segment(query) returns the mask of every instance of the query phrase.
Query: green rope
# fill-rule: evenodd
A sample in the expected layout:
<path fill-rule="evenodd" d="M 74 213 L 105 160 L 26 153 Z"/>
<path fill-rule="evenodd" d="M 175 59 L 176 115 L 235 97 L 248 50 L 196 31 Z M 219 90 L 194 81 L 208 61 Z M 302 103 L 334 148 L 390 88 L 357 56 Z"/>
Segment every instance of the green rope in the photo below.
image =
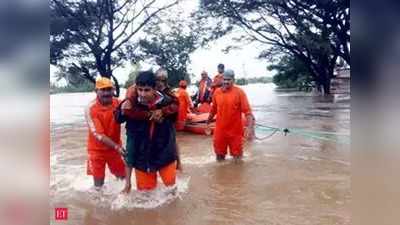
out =
<path fill-rule="evenodd" d="M 307 137 L 315 139 L 323 140 L 327 141 L 331 141 L 345 144 L 349 144 L 350 142 L 350 140 L 346 138 L 342 137 L 344 136 L 339 137 L 335 136 L 326 136 L 323 134 L 320 135 L 316 134 L 318 132 L 312 132 L 315 134 L 307 133 L 308 132 L 294 131 L 290 130 L 291 133 L 298 134 Z"/>
<path fill-rule="evenodd" d="M 273 130 L 271 134 L 267 135 L 268 136 L 260 137 L 255 135 L 255 139 L 258 140 L 264 140 L 271 137 L 280 130 L 276 129 L 274 130 Z"/>
<path fill-rule="evenodd" d="M 349 136 L 349 134 L 339 133 L 334 132 L 318 131 L 313 131 L 307 130 L 296 128 L 290 128 L 291 131 L 296 131 L 304 133 L 317 134 L 317 135 L 321 134 L 326 135 L 343 136 Z"/>
<path fill-rule="evenodd" d="M 289 133 L 297 134 L 302 136 L 320 140 L 337 142 L 340 143 L 349 144 L 350 142 L 350 136 L 346 134 L 341 134 L 332 132 L 318 131 L 313 131 L 296 128 L 282 128 L 274 127 L 258 124 L 256 124 L 256 129 L 265 131 L 276 132 L 277 130 L 282 132 L 285 136 Z"/>

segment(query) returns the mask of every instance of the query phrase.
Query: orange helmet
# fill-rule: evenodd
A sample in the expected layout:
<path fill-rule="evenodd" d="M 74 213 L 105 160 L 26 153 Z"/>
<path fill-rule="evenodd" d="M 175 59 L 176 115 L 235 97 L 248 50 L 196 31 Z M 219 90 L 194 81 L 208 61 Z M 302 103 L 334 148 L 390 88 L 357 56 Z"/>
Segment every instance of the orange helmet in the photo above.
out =
<path fill-rule="evenodd" d="M 111 88 L 113 87 L 113 83 L 112 82 L 109 78 L 103 77 L 100 78 L 96 80 L 96 84 L 95 85 L 96 89 Z"/>

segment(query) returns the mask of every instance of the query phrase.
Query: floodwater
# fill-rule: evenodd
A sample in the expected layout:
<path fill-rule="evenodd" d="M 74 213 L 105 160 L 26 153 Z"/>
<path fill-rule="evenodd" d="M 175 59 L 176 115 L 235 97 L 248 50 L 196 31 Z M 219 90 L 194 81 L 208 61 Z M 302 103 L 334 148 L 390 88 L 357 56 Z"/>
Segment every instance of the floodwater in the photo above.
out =
<path fill-rule="evenodd" d="M 245 144 L 245 155 L 242 162 L 234 163 L 229 156 L 222 164 L 214 161 L 211 137 L 184 133 L 178 133 L 177 140 L 180 146 L 184 172 L 179 173 L 176 189 L 172 190 L 159 185 L 156 191 L 148 193 L 139 193 L 135 190 L 128 196 L 118 194 L 123 186 L 122 182 L 115 180 L 108 172 L 104 189 L 100 193 L 93 190 L 91 177 L 87 176 L 85 171 L 87 129 L 83 117 L 84 106 L 94 97 L 93 93 L 61 94 L 51 96 L 51 161 L 50 202 L 51 212 L 57 207 L 68 208 L 68 221 L 56 221 L 51 213 L 51 224 L 83 224 L 87 225 L 144 224 L 160 225 L 165 224 L 225 225 L 238 224 L 299 225 L 319 225 L 350 224 L 350 205 L 351 201 L 350 182 L 350 147 L 348 143 L 334 141 L 329 139 L 321 139 L 290 133 L 286 136 L 279 132 L 264 140 L 259 140 Z M 258 124 L 281 128 L 298 128 L 307 130 L 350 134 L 350 95 L 335 95 L 333 99 L 300 92 L 276 92 L 273 84 L 254 84 L 243 87 L 247 94 Z M 268 132 L 257 129 L 257 136 L 268 136 Z"/>

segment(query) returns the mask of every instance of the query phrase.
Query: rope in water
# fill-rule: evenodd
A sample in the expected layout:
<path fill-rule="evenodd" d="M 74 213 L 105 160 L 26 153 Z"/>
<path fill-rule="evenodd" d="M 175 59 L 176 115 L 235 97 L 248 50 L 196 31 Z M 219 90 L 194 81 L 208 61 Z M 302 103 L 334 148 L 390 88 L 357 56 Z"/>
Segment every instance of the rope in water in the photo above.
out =
<path fill-rule="evenodd" d="M 351 136 L 348 134 L 344 134 L 332 132 L 320 131 L 313 131 L 296 128 L 281 128 L 268 126 L 260 124 L 256 124 L 256 129 L 267 131 L 272 131 L 271 135 L 267 136 L 267 138 L 270 137 L 278 131 L 282 132 L 285 136 L 289 133 L 291 133 L 296 134 L 315 139 L 330 141 L 341 143 L 349 144 L 350 142 L 349 137 Z"/>
<path fill-rule="evenodd" d="M 263 137 L 259 137 L 255 135 L 254 135 L 256 140 L 263 140 L 267 139 L 271 137 L 279 131 L 279 129 L 274 129 L 272 133 L 268 135 Z"/>

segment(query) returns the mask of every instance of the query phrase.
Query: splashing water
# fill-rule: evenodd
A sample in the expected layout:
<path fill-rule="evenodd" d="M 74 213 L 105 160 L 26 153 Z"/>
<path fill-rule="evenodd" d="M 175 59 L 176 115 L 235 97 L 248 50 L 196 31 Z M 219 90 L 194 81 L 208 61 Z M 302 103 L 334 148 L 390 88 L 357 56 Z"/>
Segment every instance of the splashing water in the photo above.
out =
<path fill-rule="evenodd" d="M 112 201 L 111 208 L 113 210 L 115 210 L 141 208 L 149 209 L 150 208 L 155 208 L 160 206 L 171 202 L 178 198 L 182 199 L 182 195 L 187 191 L 190 177 L 183 177 L 177 180 L 177 184 L 171 187 L 166 187 L 161 185 L 152 191 L 133 191 L 128 195 L 120 194 Z"/>
<path fill-rule="evenodd" d="M 59 174 L 55 177 L 52 177 L 50 184 L 52 198 L 59 201 L 68 200 L 73 200 L 79 203 L 92 205 L 101 208 L 109 208 L 113 210 L 143 208 L 155 208 L 171 202 L 178 198 L 182 199 L 183 194 L 187 192 L 190 179 L 190 176 L 181 175 L 177 174 L 177 180 L 175 185 L 171 187 L 165 187 L 159 179 L 159 186 L 155 190 L 146 192 L 137 191 L 133 185 L 131 193 L 127 195 L 120 193 L 124 186 L 124 181 L 113 178 L 113 176 L 107 169 L 105 183 L 100 190 L 96 190 L 93 185 L 92 177 L 86 175 L 84 165 L 74 166 L 68 165 L 68 173 Z M 56 168 L 52 170 L 62 170 L 66 169 L 67 165 L 57 164 Z M 135 181 L 135 176 L 133 172 L 132 177 L 132 181 Z"/>

